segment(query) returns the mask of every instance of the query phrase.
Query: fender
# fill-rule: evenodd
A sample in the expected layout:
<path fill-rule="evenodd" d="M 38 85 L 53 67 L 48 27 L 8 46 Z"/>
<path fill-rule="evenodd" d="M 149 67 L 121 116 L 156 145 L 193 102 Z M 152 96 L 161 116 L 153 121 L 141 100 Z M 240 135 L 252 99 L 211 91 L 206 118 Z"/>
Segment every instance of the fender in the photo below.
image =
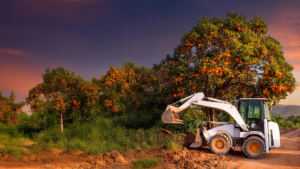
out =
<path fill-rule="evenodd" d="M 245 138 L 251 135 L 257 135 L 263 138 L 265 138 L 264 134 L 262 132 L 256 131 L 250 131 L 248 132 L 240 132 L 240 138 Z"/>
<path fill-rule="evenodd" d="M 217 134 L 218 133 L 219 134 L 223 134 L 227 136 L 229 138 L 230 142 L 230 146 L 233 146 L 233 140 L 231 135 L 227 132 L 223 130 L 218 130 Z"/>

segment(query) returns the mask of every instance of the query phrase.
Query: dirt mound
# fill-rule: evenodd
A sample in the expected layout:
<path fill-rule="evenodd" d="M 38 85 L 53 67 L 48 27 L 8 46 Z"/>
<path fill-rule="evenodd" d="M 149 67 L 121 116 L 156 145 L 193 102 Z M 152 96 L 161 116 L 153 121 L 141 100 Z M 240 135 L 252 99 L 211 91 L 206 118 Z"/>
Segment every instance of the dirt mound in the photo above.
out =
<path fill-rule="evenodd" d="M 124 158 L 118 151 L 114 150 L 110 151 L 112 152 L 108 152 L 100 155 L 88 157 L 87 162 L 91 164 L 92 166 L 96 167 L 109 165 L 115 163 L 127 163 Z"/>
<path fill-rule="evenodd" d="M 33 168 L 43 168 L 52 169 L 64 167 L 71 168 L 81 168 L 85 169 L 96 168 L 130 168 L 130 162 L 127 162 L 124 158 L 119 152 L 115 150 L 99 155 L 93 156 L 89 156 L 81 152 L 68 152 L 57 149 L 54 149 L 50 151 L 38 150 L 38 155 L 34 154 L 29 156 L 17 157 L 10 157 L 6 155 L 2 156 L 0 154 L 0 168 L 22 168 L 26 167 Z"/>
<path fill-rule="evenodd" d="M 188 147 L 189 148 L 191 144 L 195 142 L 196 134 L 195 134 L 191 132 L 187 131 L 185 134 L 183 146 L 186 147 Z"/>
<path fill-rule="evenodd" d="M 226 168 L 228 163 L 229 159 L 223 155 L 218 155 L 205 153 L 197 150 L 189 150 L 185 148 L 183 148 L 175 151 L 166 152 L 164 155 L 164 162 L 166 165 L 167 163 L 169 168 L 184 168 L 188 169 L 211 168 L 215 167 L 216 168 Z"/>
<path fill-rule="evenodd" d="M 160 130 L 160 134 L 161 132 L 163 136 L 171 136 L 174 134 L 169 131 L 163 128 L 160 128 L 159 132 Z"/>

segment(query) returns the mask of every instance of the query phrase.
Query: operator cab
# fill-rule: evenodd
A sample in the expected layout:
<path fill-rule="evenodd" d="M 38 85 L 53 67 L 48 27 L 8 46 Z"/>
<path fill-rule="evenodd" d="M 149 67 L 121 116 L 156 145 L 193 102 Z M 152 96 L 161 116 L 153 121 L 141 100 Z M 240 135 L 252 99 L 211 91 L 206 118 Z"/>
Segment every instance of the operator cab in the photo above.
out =
<path fill-rule="evenodd" d="M 270 115 L 269 108 L 267 103 L 267 99 L 263 98 L 241 98 L 239 101 L 238 106 L 238 110 L 245 123 L 249 126 L 249 131 L 259 131 L 263 133 L 264 133 L 264 119 L 268 119 L 268 121 L 271 120 Z M 235 124 L 236 127 L 239 127 L 237 126 L 239 125 Z"/>

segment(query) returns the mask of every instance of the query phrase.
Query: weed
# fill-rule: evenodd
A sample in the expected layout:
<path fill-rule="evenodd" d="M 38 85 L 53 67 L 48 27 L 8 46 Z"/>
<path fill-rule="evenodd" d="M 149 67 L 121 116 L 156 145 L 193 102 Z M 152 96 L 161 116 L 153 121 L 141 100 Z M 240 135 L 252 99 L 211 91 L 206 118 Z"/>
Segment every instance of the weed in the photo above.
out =
<path fill-rule="evenodd" d="M 132 162 L 133 165 L 135 169 L 138 169 L 149 168 L 153 167 L 158 164 L 162 162 L 162 158 L 157 157 L 153 157 L 155 158 L 143 159 Z"/>
<path fill-rule="evenodd" d="M 22 144 L 24 141 L 28 141 L 26 139 L 18 138 L 13 138 L 8 134 L 0 134 L 0 153 L 3 155 L 8 155 L 18 157 L 16 156 L 28 155 L 32 153 L 32 150 L 28 150 L 30 149 L 24 147 Z"/>

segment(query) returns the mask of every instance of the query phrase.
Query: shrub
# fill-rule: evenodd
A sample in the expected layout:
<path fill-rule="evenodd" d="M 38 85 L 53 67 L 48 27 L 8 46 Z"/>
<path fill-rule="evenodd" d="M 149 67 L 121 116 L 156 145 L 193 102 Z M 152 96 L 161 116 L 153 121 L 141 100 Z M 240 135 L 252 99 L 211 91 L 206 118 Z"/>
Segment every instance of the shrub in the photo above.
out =
<path fill-rule="evenodd" d="M 16 125 L 15 125 L 8 123 L 4 123 L 0 122 L 0 128 L 1 134 L 5 134 L 11 136 L 9 137 L 18 138 L 20 137 L 20 133 Z"/>
<path fill-rule="evenodd" d="M 19 121 L 19 124 L 17 126 L 18 130 L 26 136 L 32 138 L 34 138 L 40 131 L 45 130 L 54 126 L 57 126 L 57 120 L 55 116 L 48 111 L 44 109 L 37 109 L 35 113 L 33 113 L 30 117 L 27 113 L 21 112 L 23 113 L 20 113 L 18 121 Z"/>

